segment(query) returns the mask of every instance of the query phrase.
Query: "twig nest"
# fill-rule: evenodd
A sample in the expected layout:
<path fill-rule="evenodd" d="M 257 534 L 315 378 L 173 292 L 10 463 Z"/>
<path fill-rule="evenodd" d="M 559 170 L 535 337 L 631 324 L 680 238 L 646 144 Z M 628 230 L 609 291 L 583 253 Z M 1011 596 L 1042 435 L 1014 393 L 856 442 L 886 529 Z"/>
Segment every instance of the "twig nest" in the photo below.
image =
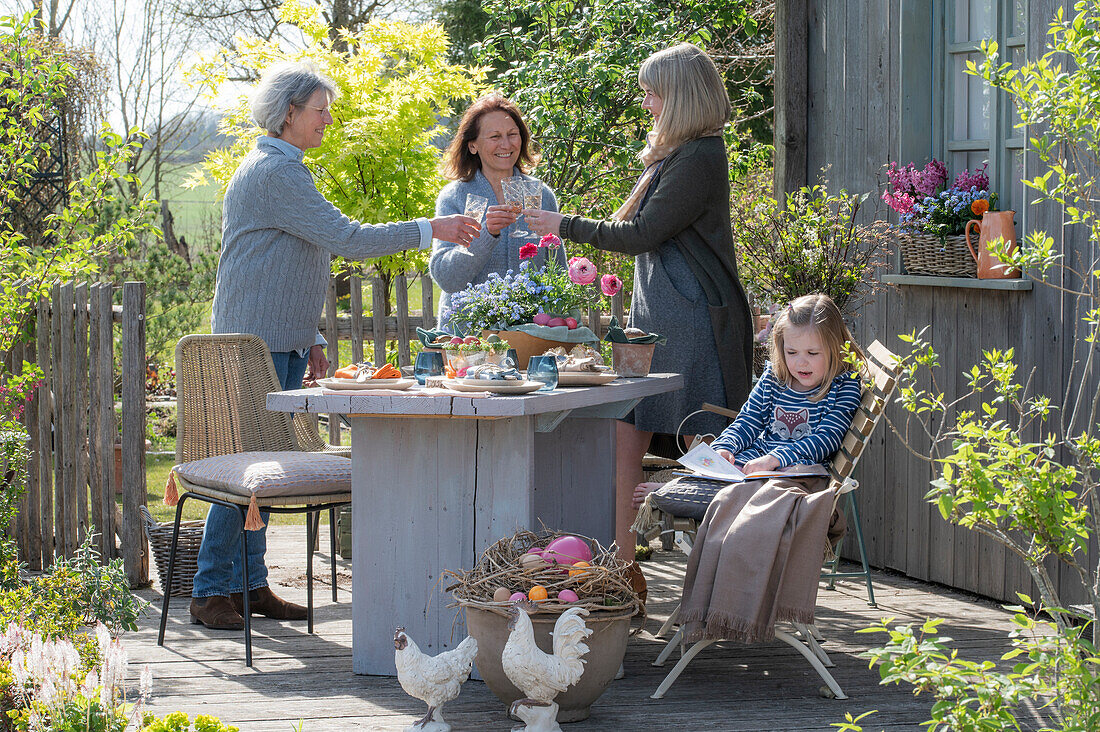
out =
<path fill-rule="evenodd" d="M 523 530 L 499 541 L 485 550 L 473 568 L 467 571 L 447 571 L 457 581 L 446 588 L 459 604 L 476 606 L 499 613 L 506 612 L 508 603 L 520 598 L 536 599 L 530 592 L 541 590 L 546 593 L 539 602 L 539 612 L 559 614 L 569 608 L 580 606 L 592 611 L 644 611 L 641 602 L 631 586 L 629 564 L 616 555 L 614 548 L 605 548 L 591 538 L 548 531 L 538 533 Z M 507 588 L 512 594 L 501 602 L 497 589 Z M 553 555 L 560 564 L 550 561 L 550 545 L 555 547 Z"/>

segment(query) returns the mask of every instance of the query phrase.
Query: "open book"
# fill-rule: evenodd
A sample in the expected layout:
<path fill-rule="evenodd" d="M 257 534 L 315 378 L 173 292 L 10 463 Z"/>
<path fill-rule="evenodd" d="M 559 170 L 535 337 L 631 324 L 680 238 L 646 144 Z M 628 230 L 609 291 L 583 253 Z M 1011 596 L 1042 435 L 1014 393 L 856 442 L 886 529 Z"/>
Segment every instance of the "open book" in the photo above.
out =
<path fill-rule="evenodd" d="M 679 458 L 678 462 L 699 476 L 731 483 L 779 477 L 829 476 L 827 471 L 823 465 L 796 465 L 782 470 L 772 471 L 762 471 L 746 474 L 729 462 L 708 444 L 701 443 Z"/>

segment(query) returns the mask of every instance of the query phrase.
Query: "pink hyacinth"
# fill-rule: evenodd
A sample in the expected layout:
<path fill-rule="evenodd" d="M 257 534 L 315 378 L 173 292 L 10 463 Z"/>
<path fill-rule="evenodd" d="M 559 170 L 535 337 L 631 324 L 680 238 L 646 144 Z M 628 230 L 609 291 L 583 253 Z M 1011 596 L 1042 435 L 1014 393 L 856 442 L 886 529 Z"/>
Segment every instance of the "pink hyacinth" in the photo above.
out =
<path fill-rule="evenodd" d="M 538 252 L 538 246 L 532 243 L 527 243 L 522 246 L 519 251 L 519 257 L 522 259 L 526 259 L 533 258 Z"/>
<path fill-rule="evenodd" d="M 595 266 L 589 259 L 582 257 L 575 257 L 570 260 L 569 267 L 569 276 L 572 282 L 577 284 L 588 285 L 593 283 L 596 279 L 598 274 Z"/>
<path fill-rule="evenodd" d="M 556 234 L 547 234 L 540 239 L 538 247 L 556 247 L 562 245 L 562 241 Z"/>
<path fill-rule="evenodd" d="M 603 294 L 610 297 L 615 295 L 621 291 L 623 284 L 621 280 L 618 276 L 611 274 L 606 274 L 601 277 L 601 290 Z"/>

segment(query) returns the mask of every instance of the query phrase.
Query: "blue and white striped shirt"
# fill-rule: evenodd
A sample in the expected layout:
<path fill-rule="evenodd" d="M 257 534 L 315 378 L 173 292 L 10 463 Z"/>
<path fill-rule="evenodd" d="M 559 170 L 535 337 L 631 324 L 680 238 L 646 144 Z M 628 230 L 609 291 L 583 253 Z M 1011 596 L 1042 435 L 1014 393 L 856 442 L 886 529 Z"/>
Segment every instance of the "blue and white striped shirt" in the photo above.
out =
<path fill-rule="evenodd" d="M 734 422 L 711 444 L 714 449 L 725 449 L 735 454 L 738 465 L 770 453 L 778 459 L 782 468 L 797 464 L 821 464 L 838 449 L 860 402 L 861 390 L 859 380 L 847 371 L 834 379 L 827 395 L 817 403 L 809 400 L 814 392 L 800 392 L 778 382 L 769 363 Z"/>

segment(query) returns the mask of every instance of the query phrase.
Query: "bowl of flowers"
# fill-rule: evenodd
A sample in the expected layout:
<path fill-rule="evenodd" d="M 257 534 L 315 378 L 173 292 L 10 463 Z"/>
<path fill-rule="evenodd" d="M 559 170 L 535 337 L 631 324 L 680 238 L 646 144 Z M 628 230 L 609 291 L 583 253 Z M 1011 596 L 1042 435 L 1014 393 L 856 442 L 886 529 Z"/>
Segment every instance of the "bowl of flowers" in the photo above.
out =
<path fill-rule="evenodd" d="M 445 375 L 449 378 L 460 378 L 466 375 L 466 371 L 471 367 L 486 363 L 491 363 L 500 365 L 509 346 L 507 342 L 498 337 L 491 335 L 485 339 L 474 336 L 459 337 L 455 336 L 442 345 L 445 361 Z"/>
<path fill-rule="evenodd" d="M 585 309 L 600 306 L 602 296 L 610 297 L 621 289 L 622 283 L 616 275 L 599 276 L 595 265 L 584 257 L 573 257 L 565 267 L 552 258 L 540 269 L 524 261 L 518 271 L 509 270 L 504 274 L 490 273 L 485 281 L 451 294 L 452 323 L 466 332 L 496 335 L 517 350 L 520 368 L 524 368 L 529 357 L 563 344 L 597 343 L 599 338 L 581 323 Z M 525 244 L 520 250 L 520 258 L 531 259 L 541 247 L 563 246 L 559 237 L 548 235 L 538 244 Z"/>
<path fill-rule="evenodd" d="M 990 184 L 985 164 L 973 171 L 965 170 L 958 174 L 949 187 L 947 166 L 943 162 L 933 159 L 919 171 L 913 163 L 900 167 L 892 162 L 887 171 L 889 183 L 881 198 L 897 213 L 900 231 L 898 240 L 907 273 L 939 276 L 976 277 L 976 264 L 967 245 L 964 230 L 970 220 L 980 220 L 985 212 L 996 209 L 997 195 L 989 190 Z"/>

